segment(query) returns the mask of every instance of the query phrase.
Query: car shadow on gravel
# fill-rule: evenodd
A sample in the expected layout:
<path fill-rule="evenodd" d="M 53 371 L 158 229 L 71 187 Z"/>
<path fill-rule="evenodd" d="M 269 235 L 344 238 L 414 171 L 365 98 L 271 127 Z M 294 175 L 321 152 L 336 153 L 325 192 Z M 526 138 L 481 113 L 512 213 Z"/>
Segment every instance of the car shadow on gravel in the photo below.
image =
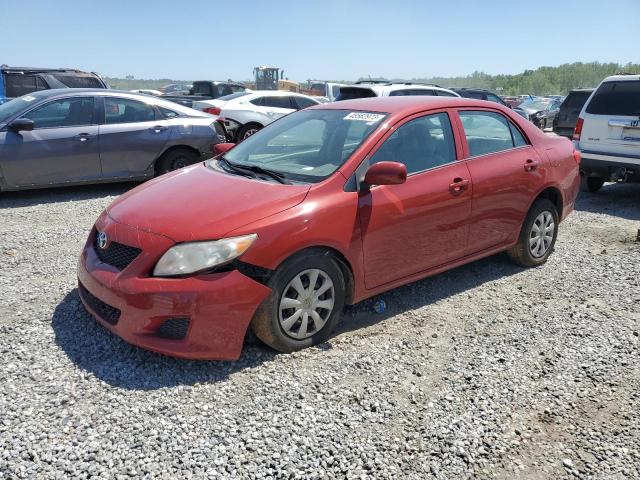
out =
<path fill-rule="evenodd" d="M 576 210 L 619 217 L 635 221 L 640 221 L 640 184 L 636 183 L 623 183 L 619 184 L 606 184 L 602 189 L 595 193 L 580 193 L 576 203 Z"/>
<path fill-rule="evenodd" d="M 520 273 L 528 269 L 518 266 L 510 261 L 507 255 L 503 253 L 494 255 L 395 289 L 366 300 L 355 305 L 346 307 L 343 320 L 334 335 L 359 329 L 375 324 L 407 311 L 424 307 L 474 288 L 478 287 L 485 283 Z M 381 299 L 385 305 L 384 311 L 378 313 L 377 308 Z"/>
<path fill-rule="evenodd" d="M 124 183 L 117 183 L 97 184 L 67 187 L 26 190 L 14 192 L 0 192 L 0 209 L 27 207 L 44 204 L 88 200 L 104 197 L 113 196 L 118 196 L 133 188 L 140 183 L 128 182 Z"/>
<path fill-rule="evenodd" d="M 246 345 L 239 360 L 223 362 L 215 361 L 193 361 L 173 358 L 147 351 L 127 343 L 98 324 L 82 305 L 77 290 L 73 289 L 57 306 L 52 317 L 52 324 L 57 344 L 78 368 L 113 386 L 131 390 L 153 390 L 166 387 L 223 381 L 232 373 L 259 365 L 274 358 L 276 353 L 262 346 Z"/>

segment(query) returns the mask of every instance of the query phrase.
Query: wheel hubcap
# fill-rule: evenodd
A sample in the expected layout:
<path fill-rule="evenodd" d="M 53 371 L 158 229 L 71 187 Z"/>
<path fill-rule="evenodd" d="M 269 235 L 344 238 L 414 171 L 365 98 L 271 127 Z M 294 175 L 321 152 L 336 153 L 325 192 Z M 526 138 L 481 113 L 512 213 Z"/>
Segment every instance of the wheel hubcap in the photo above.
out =
<path fill-rule="evenodd" d="M 183 157 L 178 157 L 180 158 L 176 158 L 173 163 L 173 170 L 185 167 L 186 165 L 187 167 L 187 160 Z"/>
<path fill-rule="evenodd" d="M 532 226 L 529 238 L 529 244 L 530 252 L 534 258 L 538 258 L 543 257 L 550 247 L 553 240 L 555 225 L 553 215 L 548 211 L 544 211 L 537 216 Z"/>
<path fill-rule="evenodd" d="M 245 132 L 243 139 L 245 139 L 256 133 L 259 130 L 254 128 L 255 129 L 250 129 Z"/>
<path fill-rule="evenodd" d="M 332 280 L 324 271 L 317 269 L 309 269 L 298 274 L 292 279 L 284 290 L 278 308 L 280 325 L 286 335 L 299 340 L 311 337 L 322 329 L 333 311 L 335 294 Z"/>

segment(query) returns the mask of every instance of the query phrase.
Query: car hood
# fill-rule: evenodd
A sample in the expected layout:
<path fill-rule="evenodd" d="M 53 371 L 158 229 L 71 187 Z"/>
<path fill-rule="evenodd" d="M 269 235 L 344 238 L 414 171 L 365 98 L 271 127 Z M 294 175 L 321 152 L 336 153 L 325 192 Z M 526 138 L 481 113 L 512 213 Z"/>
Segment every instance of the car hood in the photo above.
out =
<path fill-rule="evenodd" d="M 124 194 L 107 208 L 107 213 L 114 221 L 168 237 L 176 242 L 218 239 L 238 228 L 295 206 L 303 201 L 309 189 L 310 185 L 286 185 L 226 174 L 200 163 L 196 165 L 178 170 L 141 185 Z"/>

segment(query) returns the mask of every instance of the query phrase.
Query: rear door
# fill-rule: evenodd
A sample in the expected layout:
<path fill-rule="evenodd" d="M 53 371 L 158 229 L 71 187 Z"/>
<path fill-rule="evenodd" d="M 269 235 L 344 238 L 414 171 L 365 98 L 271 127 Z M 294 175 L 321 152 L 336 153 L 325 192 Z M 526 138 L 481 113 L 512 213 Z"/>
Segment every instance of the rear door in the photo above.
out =
<path fill-rule="evenodd" d="M 152 105 L 134 99 L 113 97 L 99 97 L 104 107 L 104 123 L 99 127 L 100 143 L 100 158 L 104 178 L 115 178 L 141 175 L 148 171 L 162 152 L 171 135 L 171 126 L 168 120 L 160 116 Z"/>
<path fill-rule="evenodd" d="M 600 152 L 605 154 L 639 156 L 640 152 L 640 79 L 603 82 L 590 99 L 585 109 L 584 120 L 580 140 L 580 149 L 585 151 Z"/>
<path fill-rule="evenodd" d="M 399 185 L 374 186 L 359 196 L 359 216 L 362 231 L 366 288 L 370 289 L 438 266 L 463 256 L 467 245 L 468 220 L 471 213 L 471 194 L 472 188 L 466 162 L 459 158 L 448 112 L 442 111 L 412 116 L 390 131 L 370 158 L 370 164 L 382 161 L 395 161 L 405 164 L 408 174 L 406 182 Z"/>
<path fill-rule="evenodd" d="M 466 141 L 465 152 L 473 186 L 473 204 L 470 222 L 468 255 L 501 245 L 512 240 L 518 235 L 520 227 L 535 193 L 539 191 L 544 182 L 548 167 L 515 124 L 501 113 L 490 109 L 459 109 L 461 136 Z"/>
<path fill-rule="evenodd" d="M 21 117 L 32 119 L 35 124 L 34 130 L 16 132 L 10 129 L 0 133 L 0 163 L 7 185 L 14 187 L 21 186 L 59 184 L 94 180 L 101 177 L 98 143 L 98 130 L 93 97 L 71 97 L 51 101 L 36 107 L 26 113 Z"/>

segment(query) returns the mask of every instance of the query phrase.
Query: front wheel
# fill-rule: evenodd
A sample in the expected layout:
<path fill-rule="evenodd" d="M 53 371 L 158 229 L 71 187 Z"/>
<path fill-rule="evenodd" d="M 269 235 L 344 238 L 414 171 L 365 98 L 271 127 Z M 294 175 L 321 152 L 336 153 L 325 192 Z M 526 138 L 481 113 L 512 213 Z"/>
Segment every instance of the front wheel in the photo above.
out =
<path fill-rule="evenodd" d="M 278 268 L 268 283 L 273 291 L 258 309 L 251 323 L 251 328 L 256 336 L 266 344 L 276 350 L 287 353 L 318 344 L 326 340 L 339 321 L 344 304 L 346 287 L 344 276 L 336 260 L 323 252 L 306 252 L 287 261 Z"/>
<path fill-rule="evenodd" d="M 539 199 L 533 205 L 529 211 L 522 227 L 517 244 L 508 251 L 510 258 L 516 263 L 522 266 L 531 267 L 541 265 L 546 262 L 554 247 L 557 236 L 559 220 L 559 216 L 555 205 L 547 199 Z"/>

